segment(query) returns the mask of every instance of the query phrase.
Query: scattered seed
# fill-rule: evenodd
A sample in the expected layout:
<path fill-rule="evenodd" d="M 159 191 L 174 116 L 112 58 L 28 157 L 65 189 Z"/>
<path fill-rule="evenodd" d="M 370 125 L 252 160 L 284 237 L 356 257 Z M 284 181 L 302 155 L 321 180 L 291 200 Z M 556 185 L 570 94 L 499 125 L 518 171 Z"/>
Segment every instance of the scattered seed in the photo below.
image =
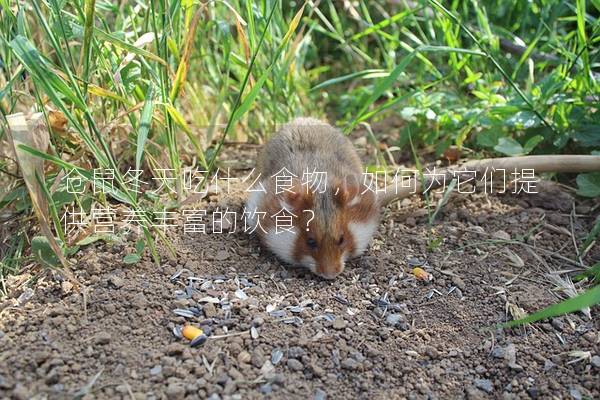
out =
<path fill-rule="evenodd" d="M 183 272 L 187 271 L 188 272 L 192 272 L 185 268 L 179 270 L 172 275 L 171 274 L 170 281 L 172 281 L 173 282 L 179 278 Z"/>
<path fill-rule="evenodd" d="M 187 309 L 176 309 L 172 311 L 177 315 L 186 318 L 194 318 L 196 315 L 191 311 Z"/>
<path fill-rule="evenodd" d="M 428 282 L 433 280 L 433 276 L 429 273 L 423 269 L 419 267 L 415 267 L 412 271 L 413 274 L 417 280 Z"/>
<path fill-rule="evenodd" d="M 278 348 L 274 348 L 271 353 L 271 362 L 273 365 L 277 365 L 281 360 L 283 357 L 283 352 Z"/>
<path fill-rule="evenodd" d="M 250 330 L 250 332 L 252 339 L 257 339 L 259 337 L 259 333 L 258 329 L 254 326 L 252 326 Z"/>
<path fill-rule="evenodd" d="M 189 340 L 193 340 L 194 339 L 198 336 L 204 334 L 203 330 L 197 327 L 191 325 L 187 325 L 182 328 L 181 332 L 183 336 Z"/>
<path fill-rule="evenodd" d="M 208 297 L 204 297 L 198 300 L 199 303 L 207 303 L 218 304 L 222 302 L 218 299 L 219 298 L 214 297 L 206 296 Z"/>
<path fill-rule="evenodd" d="M 181 325 L 177 325 L 173 327 L 172 332 L 175 337 L 179 339 L 181 339 L 183 338 L 182 331 L 183 327 Z"/>
<path fill-rule="evenodd" d="M 293 317 L 285 318 L 280 321 L 287 324 L 293 324 L 297 326 L 299 326 L 303 324 L 303 320 L 299 317 L 295 316 Z"/>
<path fill-rule="evenodd" d="M 422 261 L 417 258 L 411 258 L 407 260 L 409 267 L 419 267 L 424 265 L 426 261 Z"/>
<path fill-rule="evenodd" d="M 293 307 L 289 307 L 288 310 L 293 313 L 300 313 L 304 311 L 304 307 L 298 306 L 291 306 Z"/>
<path fill-rule="evenodd" d="M 344 305 L 350 305 L 350 302 L 345 298 L 339 294 L 334 294 L 333 296 L 334 300 L 335 300 Z"/>
<path fill-rule="evenodd" d="M 248 297 L 246 293 L 242 290 L 241 289 L 237 289 L 235 292 L 236 297 L 240 299 L 241 300 L 246 300 Z"/>
<path fill-rule="evenodd" d="M 285 316 L 286 314 L 287 313 L 283 310 L 277 310 L 269 312 L 269 315 L 275 318 L 281 318 Z"/>
<path fill-rule="evenodd" d="M 335 315 L 328 313 L 320 315 L 319 315 L 314 318 L 314 321 L 317 321 L 323 319 L 329 322 L 333 322 L 336 318 L 335 319 Z"/>
<path fill-rule="evenodd" d="M 190 344 L 191 347 L 195 347 L 205 343 L 208 337 L 206 335 L 202 334 L 192 340 Z"/>

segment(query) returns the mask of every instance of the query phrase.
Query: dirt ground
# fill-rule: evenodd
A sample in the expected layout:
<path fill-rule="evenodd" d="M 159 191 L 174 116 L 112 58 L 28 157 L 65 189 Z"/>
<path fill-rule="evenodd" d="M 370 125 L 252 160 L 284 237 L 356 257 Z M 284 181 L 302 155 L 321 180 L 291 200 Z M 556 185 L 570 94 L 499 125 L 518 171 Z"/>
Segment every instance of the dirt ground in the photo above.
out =
<path fill-rule="evenodd" d="M 11 278 L 12 293 L 0 305 L 0 398 L 70 398 L 247 399 L 264 397 L 305 399 L 346 398 L 388 399 L 507 398 L 600 398 L 600 325 L 596 306 L 590 319 L 580 312 L 523 328 L 502 330 L 489 327 L 556 302 L 569 284 L 566 271 L 580 270 L 572 235 L 580 241 L 591 228 L 595 219 L 593 201 L 575 198 L 561 186 L 551 184 L 540 186 L 540 194 L 515 195 L 453 194 L 430 228 L 423 198 L 413 197 L 387 208 L 373 243 L 364 255 L 350 262 L 343 274 L 333 281 L 322 280 L 299 268 L 285 266 L 262 248 L 254 237 L 243 233 L 172 234 L 178 257 L 157 267 L 147 255 L 135 266 L 122 263 L 123 255 L 134 252 L 133 243 L 93 244 L 81 251 L 74 273 L 89 288 L 86 305 L 81 294 L 48 272 L 32 276 L 32 270 Z M 212 331 L 206 343 L 194 348 L 173 333 L 186 322 Z M 207 208 L 218 206 L 240 210 L 243 202 L 238 195 L 216 199 Z M 417 281 L 410 270 L 418 263 L 435 278 L 430 282 Z M 598 244 L 582 259 L 587 266 L 600 259 Z"/>

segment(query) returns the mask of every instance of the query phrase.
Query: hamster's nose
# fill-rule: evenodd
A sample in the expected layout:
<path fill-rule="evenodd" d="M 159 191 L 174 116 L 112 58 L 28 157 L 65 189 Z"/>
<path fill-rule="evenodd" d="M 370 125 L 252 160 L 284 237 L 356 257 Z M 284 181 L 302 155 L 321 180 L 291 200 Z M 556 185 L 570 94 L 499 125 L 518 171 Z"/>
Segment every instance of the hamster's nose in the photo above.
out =
<path fill-rule="evenodd" d="M 326 279 L 331 280 L 335 278 L 343 271 L 343 267 L 339 268 L 334 267 L 330 268 L 325 268 L 318 272 L 318 275 Z"/>

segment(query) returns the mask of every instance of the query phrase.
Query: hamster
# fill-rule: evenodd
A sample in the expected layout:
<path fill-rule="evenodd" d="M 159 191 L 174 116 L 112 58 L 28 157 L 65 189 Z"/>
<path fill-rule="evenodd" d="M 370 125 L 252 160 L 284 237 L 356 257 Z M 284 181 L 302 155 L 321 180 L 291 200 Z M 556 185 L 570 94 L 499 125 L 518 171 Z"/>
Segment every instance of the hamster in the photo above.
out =
<path fill-rule="evenodd" d="M 285 262 L 304 266 L 314 273 L 326 279 L 333 279 L 343 271 L 346 260 L 359 255 L 367 248 L 378 226 L 380 210 L 374 191 L 365 183 L 362 164 L 352 144 L 339 130 L 324 122 L 311 118 L 298 118 L 282 127 L 264 146 L 258 159 L 256 171 L 260 174 L 253 187 L 246 203 L 246 210 L 250 224 L 254 225 L 263 245 Z"/>

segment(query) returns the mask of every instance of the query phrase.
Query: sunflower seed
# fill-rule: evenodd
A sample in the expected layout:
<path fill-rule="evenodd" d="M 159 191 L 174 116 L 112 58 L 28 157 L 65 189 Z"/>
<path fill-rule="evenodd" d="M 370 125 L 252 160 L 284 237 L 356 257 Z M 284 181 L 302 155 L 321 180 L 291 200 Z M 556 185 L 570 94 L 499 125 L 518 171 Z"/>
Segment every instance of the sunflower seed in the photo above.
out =
<path fill-rule="evenodd" d="M 339 294 L 334 294 L 333 296 L 334 300 L 335 300 L 344 305 L 350 305 L 350 302 L 345 298 Z"/>
<path fill-rule="evenodd" d="M 285 316 L 286 314 L 287 313 L 283 310 L 274 310 L 276 311 L 269 312 L 269 315 L 275 318 L 280 318 Z"/>
<path fill-rule="evenodd" d="M 272 351 L 271 356 L 271 362 L 273 365 L 277 365 L 281 360 L 283 356 L 283 352 L 278 348 L 274 348 Z"/>
<path fill-rule="evenodd" d="M 208 337 L 204 334 L 200 334 L 202 335 L 199 335 L 192 340 L 190 344 L 191 347 L 195 347 L 200 345 L 206 342 L 207 338 Z"/>
<path fill-rule="evenodd" d="M 293 317 L 285 318 L 280 321 L 287 324 L 293 324 L 297 326 L 299 326 L 303 324 L 303 320 L 299 317 L 295 316 Z"/>
<path fill-rule="evenodd" d="M 191 311 L 187 309 L 176 309 L 172 311 L 177 315 L 186 318 L 194 318 L 196 315 Z"/>
<path fill-rule="evenodd" d="M 174 273 L 169 279 L 171 280 L 169 281 L 174 281 L 178 278 L 179 278 L 181 274 L 185 271 L 191 272 L 185 268 L 183 268 Z"/>
<path fill-rule="evenodd" d="M 241 300 L 246 300 L 248 297 L 246 293 L 242 290 L 241 289 L 237 289 L 235 292 L 236 297 L 240 299 Z"/>
<path fill-rule="evenodd" d="M 207 303 L 218 304 L 222 302 L 218 299 L 219 298 L 214 297 L 207 296 L 198 300 L 199 303 Z"/>
<path fill-rule="evenodd" d="M 250 330 L 250 332 L 252 339 L 257 339 L 259 337 L 259 333 L 258 329 L 254 326 L 252 326 Z"/>
<path fill-rule="evenodd" d="M 181 339 L 183 338 L 182 333 L 183 326 L 181 325 L 177 325 L 173 327 L 172 332 L 175 337 L 179 339 Z"/>
<path fill-rule="evenodd" d="M 417 258 L 411 258 L 407 260 L 408 265 L 411 267 L 416 267 L 425 265 L 426 261 L 422 261 Z"/>

